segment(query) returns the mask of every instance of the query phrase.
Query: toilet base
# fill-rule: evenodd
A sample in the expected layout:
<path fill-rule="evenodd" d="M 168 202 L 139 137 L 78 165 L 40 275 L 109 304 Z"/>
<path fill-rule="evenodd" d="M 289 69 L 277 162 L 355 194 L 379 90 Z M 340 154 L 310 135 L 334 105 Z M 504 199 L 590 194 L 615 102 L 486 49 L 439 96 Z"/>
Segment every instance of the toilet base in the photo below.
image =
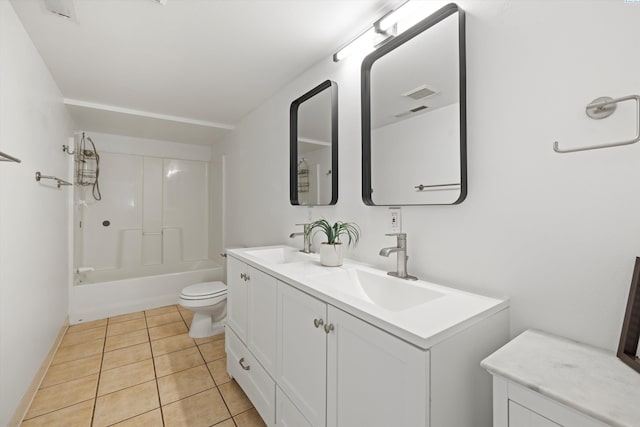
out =
<path fill-rule="evenodd" d="M 216 322 L 212 322 L 212 317 L 209 315 L 195 312 L 189 330 L 189 336 L 192 338 L 203 338 L 215 335 L 224 332 L 225 320 L 223 320 Z"/>

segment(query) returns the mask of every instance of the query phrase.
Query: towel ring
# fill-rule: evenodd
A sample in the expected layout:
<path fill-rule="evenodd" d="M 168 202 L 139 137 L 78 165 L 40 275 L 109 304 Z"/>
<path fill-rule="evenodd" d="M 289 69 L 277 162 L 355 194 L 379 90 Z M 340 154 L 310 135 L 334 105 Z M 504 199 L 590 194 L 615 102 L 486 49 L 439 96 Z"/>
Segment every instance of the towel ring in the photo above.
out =
<path fill-rule="evenodd" d="M 636 101 L 637 112 L 636 119 L 636 135 L 633 139 L 625 141 L 609 143 L 569 149 L 561 149 L 558 145 L 558 141 L 555 141 L 553 145 L 554 151 L 560 153 L 566 153 L 606 148 L 633 144 L 640 141 L 640 96 L 636 95 L 631 95 L 623 97 L 614 99 L 609 97 L 602 97 L 596 99 L 587 105 L 585 113 L 591 118 L 596 119 L 604 119 L 614 113 L 617 107 L 617 103 L 630 100 Z"/>

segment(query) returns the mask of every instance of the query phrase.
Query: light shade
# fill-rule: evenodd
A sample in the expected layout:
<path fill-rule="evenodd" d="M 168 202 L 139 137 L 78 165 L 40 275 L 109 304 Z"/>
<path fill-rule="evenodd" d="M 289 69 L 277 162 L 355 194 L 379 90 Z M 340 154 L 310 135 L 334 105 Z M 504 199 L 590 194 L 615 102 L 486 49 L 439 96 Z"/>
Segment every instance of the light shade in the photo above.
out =
<path fill-rule="evenodd" d="M 335 63 L 356 52 L 367 54 L 385 42 L 389 39 L 402 33 L 419 22 L 435 10 L 434 6 L 431 2 L 411 1 L 407 1 L 400 6 L 387 14 L 374 23 L 372 27 L 334 54 L 333 57 Z M 429 3 L 428 8 L 425 7 L 425 3 Z"/>
<path fill-rule="evenodd" d="M 334 62 L 338 62 L 348 56 L 357 52 L 365 55 L 374 50 L 375 42 L 376 30 L 372 27 L 345 46 L 333 55 Z"/>

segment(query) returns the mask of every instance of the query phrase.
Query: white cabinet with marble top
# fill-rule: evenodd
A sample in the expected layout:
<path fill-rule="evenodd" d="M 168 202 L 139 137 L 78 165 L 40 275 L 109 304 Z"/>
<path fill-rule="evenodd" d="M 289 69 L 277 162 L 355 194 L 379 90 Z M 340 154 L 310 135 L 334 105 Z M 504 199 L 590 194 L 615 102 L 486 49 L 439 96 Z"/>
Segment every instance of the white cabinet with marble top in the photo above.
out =
<path fill-rule="evenodd" d="M 640 375 L 616 357 L 613 353 L 539 331 L 528 330 L 482 361 L 482 366 L 493 375 L 494 417 L 494 427 L 603 427 L 607 426 L 624 427 L 640 427 Z"/>

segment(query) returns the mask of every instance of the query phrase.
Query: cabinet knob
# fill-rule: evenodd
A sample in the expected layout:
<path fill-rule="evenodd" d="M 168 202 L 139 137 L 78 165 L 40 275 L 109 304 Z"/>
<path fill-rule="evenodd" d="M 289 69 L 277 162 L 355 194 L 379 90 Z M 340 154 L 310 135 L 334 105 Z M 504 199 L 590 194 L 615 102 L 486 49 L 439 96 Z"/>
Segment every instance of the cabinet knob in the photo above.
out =
<path fill-rule="evenodd" d="M 245 281 L 249 281 L 250 280 L 250 276 L 247 274 L 245 274 Z"/>
<path fill-rule="evenodd" d="M 324 330 L 326 334 L 328 334 L 335 329 L 333 324 L 327 324 L 325 325 L 324 326 Z"/>
<path fill-rule="evenodd" d="M 240 357 L 239 363 L 242 368 L 242 369 L 247 371 L 250 370 L 250 366 L 245 366 L 244 361 L 244 357 L 242 357 L 241 359 Z"/>
<path fill-rule="evenodd" d="M 322 318 L 318 319 L 314 319 L 313 322 L 315 327 L 318 328 L 324 324 L 324 322 Z"/>
<path fill-rule="evenodd" d="M 246 280 L 246 276 L 245 273 L 240 273 L 240 278 L 244 280 Z"/>

